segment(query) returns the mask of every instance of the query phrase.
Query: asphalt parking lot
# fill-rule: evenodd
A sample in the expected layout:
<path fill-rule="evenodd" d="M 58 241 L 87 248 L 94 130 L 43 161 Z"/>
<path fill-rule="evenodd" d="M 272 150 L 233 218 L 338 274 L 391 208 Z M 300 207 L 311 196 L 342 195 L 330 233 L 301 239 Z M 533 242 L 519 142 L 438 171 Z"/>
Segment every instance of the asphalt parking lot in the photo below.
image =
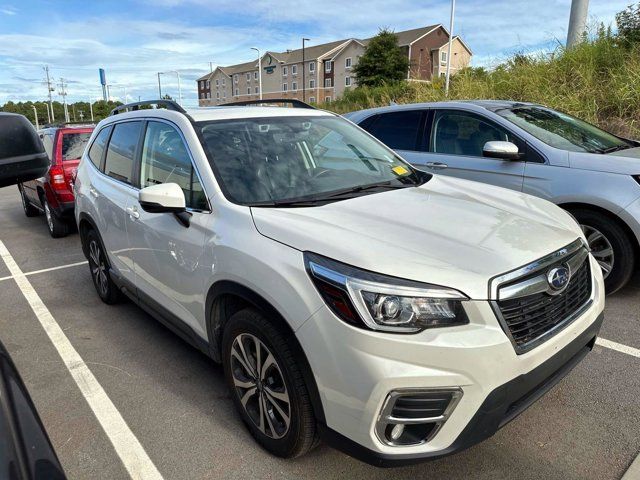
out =
<path fill-rule="evenodd" d="M 222 369 L 129 302 L 107 307 L 96 296 L 77 233 L 56 241 L 49 236 L 43 217 L 28 218 L 23 214 L 17 187 L 0 188 L 0 239 L 41 300 L 118 411 L 152 464 L 164 479 L 211 478 L 320 478 L 413 479 L 417 478 L 620 479 L 640 450 L 640 291 L 640 273 L 628 287 L 607 299 L 606 320 L 600 335 L 619 350 L 598 346 L 571 374 L 536 404 L 490 439 L 460 454 L 428 463 L 389 470 L 376 469 L 322 445 L 303 458 L 285 461 L 266 454 L 252 439 L 237 417 L 223 380 Z M 118 454 L 57 351 L 7 265 L 0 259 L 0 338 L 12 356 L 35 403 L 68 477 L 74 479 L 131 478 Z M 629 347 L 624 353 L 617 344 Z"/>

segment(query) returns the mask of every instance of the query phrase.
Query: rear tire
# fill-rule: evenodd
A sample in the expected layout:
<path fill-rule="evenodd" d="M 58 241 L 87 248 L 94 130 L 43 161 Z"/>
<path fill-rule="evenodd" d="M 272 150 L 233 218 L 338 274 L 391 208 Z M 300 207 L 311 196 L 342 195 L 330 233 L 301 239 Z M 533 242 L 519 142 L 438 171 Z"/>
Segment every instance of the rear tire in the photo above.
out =
<path fill-rule="evenodd" d="M 19 186 L 20 195 L 21 195 L 22 204 L 24 212 L 27 217 L 35 217 L 39 215 L 40 211 L 35 207 L 31 203 L 26 196 L 23 186 Z"/>
<path fill-rule="evenodd" d="M 122 298 L 119 290 L 112 280 L 110 275 L 108 261 L 107 263 L 106 255 L 101 242 L 94 230 L 89 230 L 86 235 L 86 241 L 88 256 L 88 261 L 93 282 L 100 299 L 107 304 L 115 304 Z"/>
<path fill-rule="evenodd" d="M 571 210 L 571 214 L 576 218 L 586 236 L 593 255 L 601 266 L 605 282 L 606 293 L 611 294 L 623 287 L 629 280 L 633 273 L 635 265 L 635 251 L 633 241 L 624 229 L 619 223 L 603 214 L 590 210 L 583 209 Z"/>
<path fill-rule="evenodd" d="M 257 310 L 245 309 L 234 314 L 228 321 L 223 334 L 222 346 L 224 372 L 234 403 L 246 425 L 257 442 L 272 454 L 286 458 L 298 457 L 306 453 L 318 443 L 315 418 L 309 395 L 299 364 L 285 336 Z"/>
<path fill-rule="evenodd" d="M 66 236 L 68 233 L 68 224 L 63 220 L 56 215 L 49 205 L 45 195 L 43 193 L 42 198 L 42 203 L 45 214 L 46 220 L 50 235 L 54 238 L 60 238 Z"/>

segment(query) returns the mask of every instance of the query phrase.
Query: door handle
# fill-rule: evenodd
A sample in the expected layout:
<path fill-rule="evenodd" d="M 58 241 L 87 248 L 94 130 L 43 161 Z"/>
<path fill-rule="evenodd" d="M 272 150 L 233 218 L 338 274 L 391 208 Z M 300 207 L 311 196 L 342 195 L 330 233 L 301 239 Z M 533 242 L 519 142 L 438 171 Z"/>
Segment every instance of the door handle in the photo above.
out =
<path fill-rule="evenodd" d="M 89 190 L 90 195 L 91 195 L 96 198 L 98 197 L 98 193 L 96 189 L 92 186 L 91 187 L 90 185 Z"/>
<path fill-rule="evenodd" d="M 138 219 L 140 216 L 140 215 L 136 207 L 128 207 L 127 206 L 126 211 L 132 220 L 134 219 Z"/>
<path fill-rule="evenodd" d="M 440 162 L 430 162 L 426 163 L 426 165 L 427 167 L 435 169 L 443 169 L 448 168 L 448 165 L 444 163 Z"/>

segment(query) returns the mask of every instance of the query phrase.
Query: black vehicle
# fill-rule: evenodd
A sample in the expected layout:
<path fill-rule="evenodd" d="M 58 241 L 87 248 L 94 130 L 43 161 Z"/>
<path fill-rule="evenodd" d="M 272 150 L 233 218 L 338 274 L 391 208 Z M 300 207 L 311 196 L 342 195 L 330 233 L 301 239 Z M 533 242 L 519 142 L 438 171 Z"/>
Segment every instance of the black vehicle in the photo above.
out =
<path fill-rule="evenodd" d="M 50 160 L 39 137 L 30 122 L 22 115 L 7 113 L 0 113 L 0 187 L 11 185 L 41 177 L 48 171 Z"/>

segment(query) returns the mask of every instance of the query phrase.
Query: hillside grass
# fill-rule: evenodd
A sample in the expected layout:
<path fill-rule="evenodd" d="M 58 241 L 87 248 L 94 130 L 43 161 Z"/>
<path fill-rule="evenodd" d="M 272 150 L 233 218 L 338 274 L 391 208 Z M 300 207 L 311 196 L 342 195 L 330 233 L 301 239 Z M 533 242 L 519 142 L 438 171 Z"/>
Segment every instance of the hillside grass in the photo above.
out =
<path fill-rule="evenodd" d="M 614 38 L 598 38 L 569 50 L 559 47 L 551 54 L 532 56 L 517 54 L 490 72 L 481 68 L 468 68 L 451 78 L 449 100 L 478 99 L 498 99 L 533 102 L 542 104 L 578 117 L 619 135 L 640 138 L 640 45 L 624 45 Z M 344 96 L 331 104 L 328 108 L 339 113 L 385 105 L 395 102 L 400 104 L 446 100 L 443 81 L 438 79 L 432 83 L 416 82 L 404 82 L 372 88 L 360 87 L 347 91 Z"/>

